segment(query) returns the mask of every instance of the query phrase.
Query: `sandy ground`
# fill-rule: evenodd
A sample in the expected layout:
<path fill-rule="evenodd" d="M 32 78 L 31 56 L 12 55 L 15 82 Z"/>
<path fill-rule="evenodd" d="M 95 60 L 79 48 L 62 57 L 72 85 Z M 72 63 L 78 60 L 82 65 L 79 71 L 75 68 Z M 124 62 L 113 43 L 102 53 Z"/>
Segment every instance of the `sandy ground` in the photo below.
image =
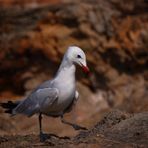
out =
<path fill-rule="evenodd" d="M 39 139 L 39 137 L 37 133 L 31 134 L 25 134 L 27 135 L 22 134 L 6 135 L 0 136 L 0 147 L 3 148 L 8 147 L 6 148 L 13 147 L 20 147 L 24 148 L 29 147 L 74 147 L 97 147 L 121 147 L 128 148 L 139 147 L 144 148 L 148 147 L 148 113 L 140 113 L 132 115 L 116 110 L 115 110 L 108 113 L 95 125 L 91 128 L 85 131 L 81 131 L 75 136 L 60 136 L 57 134 L 47 134 L 47 138 L 45 142 L 41 143 Z M 6 128 L 6 124 L 5 126 L 5 131 L 9 132 L 10 128 Z M 7 122 L 13 122 L 12 120 L 8 119 Z"/>

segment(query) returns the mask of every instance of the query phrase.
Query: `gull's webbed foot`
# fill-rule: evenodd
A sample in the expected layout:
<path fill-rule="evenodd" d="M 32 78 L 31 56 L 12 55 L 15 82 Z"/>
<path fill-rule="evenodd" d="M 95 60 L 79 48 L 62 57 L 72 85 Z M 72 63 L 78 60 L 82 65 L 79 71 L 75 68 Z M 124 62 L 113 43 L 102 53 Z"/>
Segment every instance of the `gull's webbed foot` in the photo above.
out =
<path fill-rule="evenodd" d="M 76 130 L 87 130 L 87 128 L 74 124 L 73 125 L 72 127 Z"/>
<path fill-rule="evenodd" d="M 40 142 L 42 142 L 46 141 L 49 137 L 49 135 L 42 133 L 40 133 Z"/>

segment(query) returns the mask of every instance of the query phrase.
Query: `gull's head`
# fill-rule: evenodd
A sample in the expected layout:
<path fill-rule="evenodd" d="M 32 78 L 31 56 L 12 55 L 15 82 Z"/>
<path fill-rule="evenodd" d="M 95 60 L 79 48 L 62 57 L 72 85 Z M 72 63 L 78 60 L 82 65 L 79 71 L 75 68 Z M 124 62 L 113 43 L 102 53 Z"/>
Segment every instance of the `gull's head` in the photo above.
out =
<path fill-rule="evenodd" d="M 70 46 L 69 48 L 68 46 L 67 54 L 66 55 L 68 59 L 69 60 L 74 64 L 81 66 L 84 72 L 89 73 L 89 68 L 87 66 L 86 60 L 86 56 L 82 49 L 76 46 Z"/>

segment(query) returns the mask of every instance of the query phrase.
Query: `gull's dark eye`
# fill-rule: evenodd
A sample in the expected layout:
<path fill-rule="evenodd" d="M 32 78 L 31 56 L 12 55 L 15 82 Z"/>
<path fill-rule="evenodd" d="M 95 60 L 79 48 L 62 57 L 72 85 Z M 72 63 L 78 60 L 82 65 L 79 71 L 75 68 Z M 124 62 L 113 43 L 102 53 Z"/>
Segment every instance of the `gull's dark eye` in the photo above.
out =
<path fill-rule="evenodd" d="M 77 58 L 82 58 L 81 55 L 77 55 Z"/>

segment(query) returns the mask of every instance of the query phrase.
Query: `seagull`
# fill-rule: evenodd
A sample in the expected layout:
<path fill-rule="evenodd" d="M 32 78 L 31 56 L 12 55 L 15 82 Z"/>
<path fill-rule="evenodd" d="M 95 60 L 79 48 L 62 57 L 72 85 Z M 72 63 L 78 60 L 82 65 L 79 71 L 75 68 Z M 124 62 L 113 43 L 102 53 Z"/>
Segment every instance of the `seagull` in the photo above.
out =
<path fill-rule="evenodd" d="M 17 114 L 22 114 L 26 115 L 30 117 L 35 114 L 38 114 L 39 123 L 40 135 L 40 140 L 42 143 L 46 139 L 45 135 L 42 130 L 42 114 L 53 117 L 60 117 L 62 123 L 67 124 L 71 126 L 76 130 L 86 130 L 86 128 L 66 121 L 64 118 L 64 114 L 70 112 L 76 103 L 78 99 L 79 95 L 78 91 L 76 89 L 76 82 L 75 77 L 76 65 L 78 65 L 82 68 L 84 72 L 88 74 L 89 72 L 89 68 L 87 67 L 86 58 L 85 54 L 82 49 L 76 46 L 70 46 L 64 55 L 63 59 L 57 72 L 54 78 L 50 80 L 48 80 L 44 82 L 32 91 L 25 99 L 17 101 L 17 102 L 8 101 L 7 103 L 1 103 L 0 105 L 4 108 L 6 113 L 10 113 L 13 116 Z"/>

